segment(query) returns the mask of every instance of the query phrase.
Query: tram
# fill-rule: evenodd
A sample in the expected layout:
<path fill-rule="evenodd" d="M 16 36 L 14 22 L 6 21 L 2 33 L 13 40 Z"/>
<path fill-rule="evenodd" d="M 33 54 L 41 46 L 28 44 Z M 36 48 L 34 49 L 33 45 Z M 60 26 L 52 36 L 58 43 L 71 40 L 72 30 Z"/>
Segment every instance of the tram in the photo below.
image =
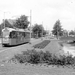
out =
<path fill-rule="evenodd" d="M 30 42 L 30 31 L 21 29 L 16 28 L 18 29 L 14 28 L 7 28 L 7 27 L 3 29 L 2 32 L 2 45 L 4 46 L 8 46 L 9 44 L 9 46 L 13 45 L 17 45 L 22 44 L 28 42 Z"/>

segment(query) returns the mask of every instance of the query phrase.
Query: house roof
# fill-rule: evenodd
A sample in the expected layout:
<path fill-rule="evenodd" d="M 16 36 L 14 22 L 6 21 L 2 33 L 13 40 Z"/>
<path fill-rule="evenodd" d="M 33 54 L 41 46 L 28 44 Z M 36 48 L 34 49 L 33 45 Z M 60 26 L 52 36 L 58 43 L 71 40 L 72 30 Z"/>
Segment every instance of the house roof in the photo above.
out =
<path fill-rule="evenodd" d="M 26 30 L 17 28 L 16 29 L 12 28 L 9 28 L 7 27 L 3 29 L 2 32 L 5 30 L 9 30 L 9 32 L 14 31 L 26 32 L 31 32 L 27 29 L 24 29 Z"/>
<path fill-rule="evenodd" d="M 17 20 L 8 19 L 7 21 L 12 25 L 14 25 L 14 24 L 16 21 Z"/>

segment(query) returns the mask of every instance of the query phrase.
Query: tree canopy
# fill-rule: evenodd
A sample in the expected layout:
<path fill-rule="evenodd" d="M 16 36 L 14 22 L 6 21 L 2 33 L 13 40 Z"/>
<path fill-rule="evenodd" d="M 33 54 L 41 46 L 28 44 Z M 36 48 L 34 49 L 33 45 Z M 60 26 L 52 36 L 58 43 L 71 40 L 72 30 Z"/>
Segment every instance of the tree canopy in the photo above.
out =
<path fill-rule="evenodd" d="M 38 36 L 36 37 L 41 37 L 43 33 L 44 31 L 45 33 L 44 28 L 41 23 L 39 26 L 39 24 L 35 24 L 32 30 L 34 32 L 32 33 Z"/>
<path fill-rule="evenodd" d="M 75 35 L 75 31 L 71 30 L 69 33 L 69 35 Z"/>
<path fill-rule="evenodd" d="M 17 19 L 15 24 L 13 25 L 17 28 L 19 28 L 23 29 L 27 28 L 29 23 L 28 18 L 27 16 L 23 15 L 21 16 L 19 16 L 21 17 Z"/>
<path fill-rule="evenodd" d="M 52 32 L 52 33 L 58 37 L 58 36 L 62 36 L 63 34 L 63 30 L 61 25 L 60 20 L 57 20 L 54 25 Z"/>
<path fill-rule="evenodd" d="M 68 31 L 63 29 L 63 36 L 68 36 Z"/>

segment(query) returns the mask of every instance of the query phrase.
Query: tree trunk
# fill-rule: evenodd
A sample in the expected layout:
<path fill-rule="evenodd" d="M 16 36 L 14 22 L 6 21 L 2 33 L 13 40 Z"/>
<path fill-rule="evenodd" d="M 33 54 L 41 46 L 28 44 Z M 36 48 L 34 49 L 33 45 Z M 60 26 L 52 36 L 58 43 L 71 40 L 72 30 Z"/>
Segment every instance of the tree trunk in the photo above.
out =
<path fill-rule="evenodd" d="M 37 32 L 37 39 L 38 37 L 38 30 Z"/>

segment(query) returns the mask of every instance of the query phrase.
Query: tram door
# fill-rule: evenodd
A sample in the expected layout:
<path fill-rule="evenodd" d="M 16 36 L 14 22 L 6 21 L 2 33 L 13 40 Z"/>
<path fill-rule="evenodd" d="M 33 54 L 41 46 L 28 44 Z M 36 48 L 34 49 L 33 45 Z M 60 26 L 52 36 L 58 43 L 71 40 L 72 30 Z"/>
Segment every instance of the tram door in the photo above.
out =
<path fill-rule="evenodd" d="M 17 31 L 17 36 L 16 40 L 17 44 L 21 44 L 22 42 L 22 32 Z"/>

